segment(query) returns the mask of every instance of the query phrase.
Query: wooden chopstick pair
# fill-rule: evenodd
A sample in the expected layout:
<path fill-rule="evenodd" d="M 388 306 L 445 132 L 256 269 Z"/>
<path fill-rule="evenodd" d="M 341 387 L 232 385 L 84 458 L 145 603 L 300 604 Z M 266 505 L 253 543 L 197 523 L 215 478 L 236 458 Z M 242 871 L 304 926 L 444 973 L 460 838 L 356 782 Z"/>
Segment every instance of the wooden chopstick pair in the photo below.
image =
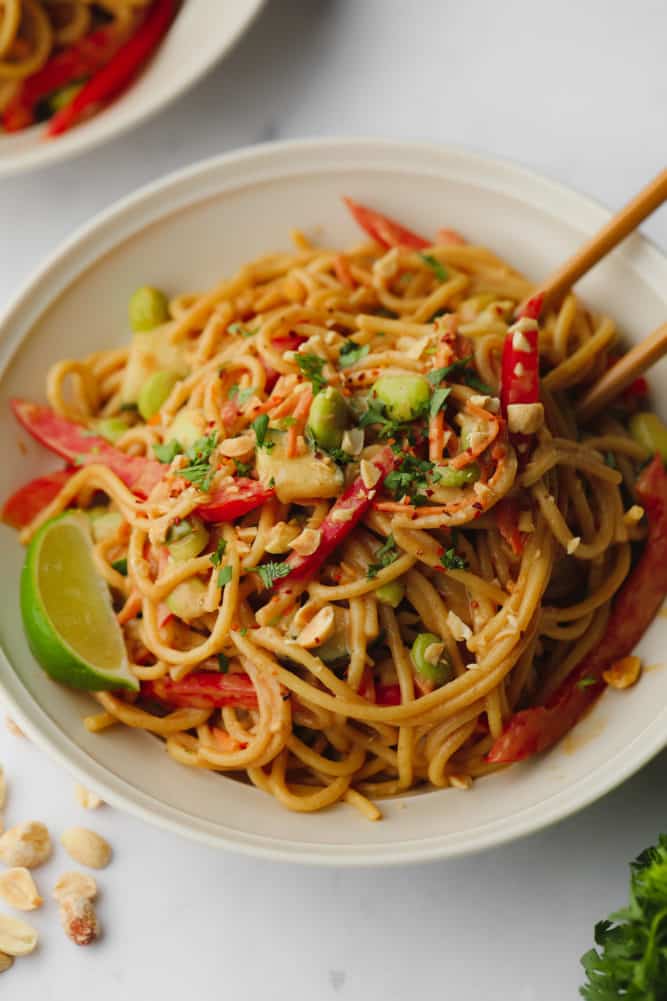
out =
<path fill-rule="evenodd" d="M 665 169 L 619 212 L 589 241 L 551 275 L 533 294 L 541 293 L 544 298 L 543 308 L 558 302 L 573 285 L 656 209 L 667 200 L 667 169 Z M 577 417 L 583 422 L 590 420 L 654 363 L 667 353 L 667 323 L 664 323 L 623 356 L 586 394 L 578 403 L 576 409 Z"/>

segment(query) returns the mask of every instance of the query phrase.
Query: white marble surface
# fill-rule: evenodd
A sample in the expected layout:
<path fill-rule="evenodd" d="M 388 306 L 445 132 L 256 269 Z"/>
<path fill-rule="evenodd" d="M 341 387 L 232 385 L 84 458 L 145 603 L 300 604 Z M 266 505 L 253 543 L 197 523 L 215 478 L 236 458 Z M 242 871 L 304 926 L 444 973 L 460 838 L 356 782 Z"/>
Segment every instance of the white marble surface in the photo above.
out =
<path fill-rule="evenodd" d="M 516 1001 L 565 1001 L 578 995 L 580 954 L 589 946 L 594 921 L 626 898 L 627 861 L 667 826 L 662 798 L 667 754 L 603 801 L 545 833 L 469 860 L 384 871 L 331 871 L 273 865 L 215 852 L 154 830 L 109 808 L 88 816 L 74 803 L 72 782 L 32 746 L 0 730 L 0 755 L 12 782 L 6 822 L 44 818 L 56 833 L 72 823 L 90 823 L 108 836 L 115 849 L 114 862 L 100 877 L 105 940 L 87 951 L 65 942 L 50 904 L 34 917 L 44 936 L 37 956 L 20 961 L 1 981 L 3 996 L 16 1001 L 169 1000 L 218 994 L 249 997 L 398 1001 L 418 993 L 463 1001 L 494 998 Z M 664 110 L 667 99 L 663 52 L 667 13 L 663 0 L 587 0 L 566 16 L 566 5 L 534 0 L 469 0 L 464 5 L 445 0 L 273 0 L 235 52 L 206 81 L 159 117 L 116 143 L 45 173 L 1 182 L 0 191 L 0 301 L 4 304 L 37 264 L 80 223 L 142 183 L 198 158 L 269 138 L 340 134 L 416 138 L 453 143 L 520 161 L 617 206 L 664 164 Z M 64 863 L 63 852 L 36 877 L 46 892 Z M 667 249 L 667 209 L 645 228 Z"/>

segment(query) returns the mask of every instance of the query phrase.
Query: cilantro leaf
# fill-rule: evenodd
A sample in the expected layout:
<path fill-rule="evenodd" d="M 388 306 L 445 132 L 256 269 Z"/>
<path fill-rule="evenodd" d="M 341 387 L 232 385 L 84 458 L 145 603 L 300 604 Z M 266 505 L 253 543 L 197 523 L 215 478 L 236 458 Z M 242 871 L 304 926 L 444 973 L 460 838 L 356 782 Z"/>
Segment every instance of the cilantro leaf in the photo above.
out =
<path fill-rule="evenodd" d="M 227 331 L 233 334 L 238 334 L 243 337 L 246 338 L 253 336 L 257 333 L 257 329 L 252 329 L 248 328 L 241 323 L 235 322 L 228 326 Z"/>
<path fill-rule="evenodd" d="M 173 439 L 164 443 L 152 445 L 153 451 L 157 459 L 162 463 L 171 463 L 175 457 L 183 452 L 183 448 L 177 440 Z"/>
<path fill-rule="evenodd" d="M 227 543 L 225 539 L 221 538 L 218 541 L 215 551 L 210 556 L 211 563 L 215 566 L 219 566 L 226 549 Z"/>
<path fill-rule="evenodd" d="M 453 546 L 445 551 L 441 558 L 442 565 L 447 569 L 464 570 L 468 568 L 468 564 L 465 559 L 457 554 L 455 549 Z"/>
<path fill-rule="evenodd" d="M 127 576 L 128 572 L 128 567 L 127 558 L 122 558 L 112 562 L 111 565 L 114 570 L 119 573 L 123 576 Z"/>
<path fill-rule="evenodd" d="M 366 575 L 368 579 L 374 579 L 377 575 L 379 571 L 392 564 L 398 558 L 399 554 L 393 535 L 389 535 L 383 545 L 378 548 L 375 553 L 376 562 L 368 565 Z"/>
<path fill-rule="evenodd" d="M 422 504 L 426 502 L 426 498 L 420 491 L 428 486 L 428 476 L 434 468 L 434 464 L 427 460 L 420 459 L 410 454 L 405 454 L 399 467 L 393 470 L 385 477 L 384 486 L 393 496 L 400 500 L 406 494 L 414 504 Z"/>
<path fill-rule="evenodd" d="M 440 261 L 433 255 L 425 253 L 419 253 L 419 257 L 431 268 L 440 282 L 445 282 L 448 277 L 448 273 Z"/>
<path fill-rule="evenodd" d="M 230 582 L 233 575 L 232 566 L 225 566 L 219 570 L 217 580 L 217 586 L 222 588 Z"/>
<path fill-rule="evenodd" d="M 221 674 L 227 674 L 229 667 L 229 658 L 223 653 L 219 653 L 217 656 L 218 663 Z"/>
<path fill-rule="evenodd" d="M 494 395 L 494 390 L 489 385 L 484 382 L 473 372 L 468 370 L 464 370 L 463 375 L 463 379 L 466 385 L 475 390 L 479 393 L 492 396 Z"/>
<path fill-rule="evenodd" d="M 577 688 L 584 689 L 596 685 L 599 680 L 592 676 L 583 676 L 577 683 Z"/>
<path fill-rule="evenodd" d="M 435 386 L 439 385 L 443 380 L 448 379 L 451 375 L 462 372 L 472 361 L 473 356 L 469 355 L 450 364 L 450 365 L 435 369 L 427 374 L 427 378 L 430 383 Z"/>
<path fill-rule="evenodd" d="M 294 358 L 303 375 L 311 382 L 315 394 L 319 393 L 327 384 L 327 380 L 322 376 L 322 371 L 325 361 L 323 358 L 313 353 L 296 353 Z"/>
<path fill-rule="evenodd" d="M 368 345 L 359 345 L 351 340 L 347 340 L 341 347 L 339 355 L 339 365 L 343 368 L 348 367 L 356 363 L 368 355 L 370 349 Z"/>
<path fill-rule="evenodd" d="M 209 490 L 215 470 L 211 465 L 210 460 L 217 443 L 218 432 L 215 430 L 208 435 L 203 436 L 196 440 L 191 447 L 187 449 L 185 454 L 189 460 L 189 464 L 179 471 L 178 475 L 192 483 L 204 492 Z"/>
<path fill-rule="evenodd" d="M 269 423 L 269 419 L 268 414 L 261 414 L 253 421 L 251 425 L 255 433 L 257 448 L 263 448 L 268 451 L 272 449 L 275 443 L 266 440 Z"/>
<path fill-rule="evenodd" d="M 260 576 L 265 588 L 271 589 L 277 580 L 287 576 L 290 572 L 291 568 L 287 562 L 270 562 L 258 566 L 252 570 Z"/>
<path fill-rule="evenodd" d="M 446 401 L 451 392 L 451 387 L 441 388 L 435 390 L 431 399 L 429 415 L 432 420 L 443 408 Z"/>
<path fill-rule="evenodd" d="M 252 467 L 252 463 L 245 463 L 237 459 L 233 459 L 236 469 L 236 474 L 240 476 L 247 476 L 250 471 L 251 471 Z"/>

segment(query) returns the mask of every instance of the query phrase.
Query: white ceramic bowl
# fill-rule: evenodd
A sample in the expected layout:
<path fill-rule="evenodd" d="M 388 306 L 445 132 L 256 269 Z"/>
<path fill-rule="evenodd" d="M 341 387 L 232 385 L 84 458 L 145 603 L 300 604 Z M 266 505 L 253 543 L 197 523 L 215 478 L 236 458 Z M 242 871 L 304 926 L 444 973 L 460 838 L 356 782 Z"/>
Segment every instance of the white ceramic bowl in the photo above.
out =
<path fill-rule="evenodd" d="M 290 226 L 317 232 L 328 245 L 347 245 L 360 235 L 339 201 L 345 193 L 391 213 L 419 231 L 433 232 L 439 224 L 461 229 L 472 240 L 490 245 L 537 280 L 608 219 L 607 212 L 580 196 L 514 166 L 447 149 L 366 141 L 322 141 L 264 146 L 209 161 L 151 185 L 99 217 L 53 255 L 17 299 L 0 324 L 0 497 L 54 464 L 42 450 L 20 433 L 7 411 L 7 399 L 14 394 L 43 399 L 45 369 L 59 357 L 80 355 L 124 340 L 127 297 L 138 284 L 156 284 L 172 292 L 203 289 L 256 253 L 286 246 Z M 119 727 L 97 737 L 85 732 L 80 718 L 91 710 L 91 700 L 52 683 L 33 661 L 20 626 L 17 583 L 23 554 L 13 532 L 0 528 L 0 560 L 6 585 L 0 612 L 0 683 L 12 713 L 45 750 L 110 802 L 162 826 L 214 844 L 274 858 L 345 865 L 408 862 L 467 853 L 529 833 L 584 806 L 626 778 L 667 743 L 667 670 L 649 670 L 633 691 L 607 693 L 589 717 L 550 755 L 478 782 L 471 792 L 431 791 L 383 803 L 384 821 L 371 825 L 344 804 L 315 816 L 286 813 L 273 798 L 226 777 L 186 769 L 168 759 L 161 744 L 151 736 Z M 646 241 L 636 235 L 583 282 L 581 290 L 592 304 L 612 312 L 631 341 L 663 321 L 667 304 L 667 260 Z M 659 618 L 639 648 L 646 664 L 660 663 L 667 638 L 667 620 Z M 667 397 L 665 364 L 656 368 L 654 385 Z"/>
<path fill-rule="evenodd" d="M 150 65 L 121 97 L 88 121 L 55 139 L 45 141 L 43 124 L 9 135 L 0 131 L 0 178 L 57 162 L 90 149 L 120 134 L 156 112 L 199 80 L 235 43 L 250 24 L 266 0 L 186 0 Z"/>

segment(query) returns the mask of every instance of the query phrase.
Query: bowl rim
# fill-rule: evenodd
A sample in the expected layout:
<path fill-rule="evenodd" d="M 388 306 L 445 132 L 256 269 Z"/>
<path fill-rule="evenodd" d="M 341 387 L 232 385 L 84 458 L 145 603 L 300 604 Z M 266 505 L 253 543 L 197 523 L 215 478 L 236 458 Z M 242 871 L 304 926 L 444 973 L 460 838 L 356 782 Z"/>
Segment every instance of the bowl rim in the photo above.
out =
<path fill-rule="evenodd" d="M 106 129 L 90 131 L 84 123 L 66 136 L 13 155 L 0 155 L 0 179 L 26 174 L 34 170 L 38 170 L 83 154 L 120 136 L 157 114 L 193 87 L 235 46 L 257 18 L 268 0 L 243 0 L 248 8 L 238 19 L 233 31 L 226 35 L 204 60 L 194 65 L 184 77 L 180 85 L 165 88 L 162 96 L 137 107 L 134 111 L 117 116 L 110 116 Z M 112 102 L 111 109 L 123 104 L 122 94 L 117 101 Z M 42 125 L 31 126 L 29 131 L 43 129 Z M 3 136 L 0 132 L 0 149 L 3 141 Z M 94 116 L 93 122 L 98 121 L 100 116 Z M 107 109 L 103 109 L 102 116 Z"/>
<path fill-rule="evenodd" d="M 577 813 L 631 776 L 667 745 L 667 706 L 619 752 L 593 771 L 510 817 L 481 824 L 462 835 L 435 834 L 421 839 L 403 838 L 391 844 L 366 844 L 354 848 L 327 842 L 304 842 L 291 838 L 249 835 L 228 827 L 225 832 L 211 822 L 200 820 L 195 827 L 187 813 L 149 797 L 104 766 L 92 761 L 33 699 L 32 708 L 41 720 L 42 729 L 27 717 L 14 694 L 0 680 L 0 687 L 8 708 L 35 743 L 84 784 L 89 782 L 107 802 L 152 824 L 206 844 L 272 860 L 347 867 L 412 864 L 472 854 L 526 836 Z M 281 157 L 304 153 L 331 155 L 334 173 L 345 165 L 336 163 L 335 154 L 353 154 L 355 167 L 383 169 L 369 158 L 374 154 L 441 160 L 441 174 L 450 161 L 526 181 L 543 192 L 571 202 L 586 214 L 581 234 L 608 221 L 612 213 L 593 199 L 522 165 L 453 145 L 369 138 L 328 137 L 265 143 L 205 159 L 150 182 L 101 211 L 67 238 L 33 271 L 0 314 L 0 378 L 25 335 L 9 331 L 23 313 L 22 325 L 27 331 L 59 295 L 92 264 L 145 226 L 226 190 L 224 178 L 215 182 L 216 172 L 253 163 L 260 168 L 278 159 L 271 176 L 275 179 L 299 172 L 282 166 Z M 644 280 L 656 285 L 667 277 L 667 256 L 643 234 L 635 234 L 627 240 L 642 250 L 641 271 Z M 123 225 L 123 218 L 145 202 L 149 214 L 146 220 L 138 213 L 133 225 Z M 23 687 L 3 649 L 0 654 L 19 692 Z M 179 193 L 179 189 L 197 178 L 201 184 L 193 194 Z M 42 306 L 29 308 L 28 299 L 41 288 Z M 170 192 L 178 196 L 162 208 L 152 205 Z M 207 174 L 213 174 L 213 184 L 205 185 Z M 68 260 L 79 252 L 78 265 Z M 615 253 L 628 254 L 627 248 L 621 246 Z M 307 163 L 301 173 L 317 167 Z"/>

